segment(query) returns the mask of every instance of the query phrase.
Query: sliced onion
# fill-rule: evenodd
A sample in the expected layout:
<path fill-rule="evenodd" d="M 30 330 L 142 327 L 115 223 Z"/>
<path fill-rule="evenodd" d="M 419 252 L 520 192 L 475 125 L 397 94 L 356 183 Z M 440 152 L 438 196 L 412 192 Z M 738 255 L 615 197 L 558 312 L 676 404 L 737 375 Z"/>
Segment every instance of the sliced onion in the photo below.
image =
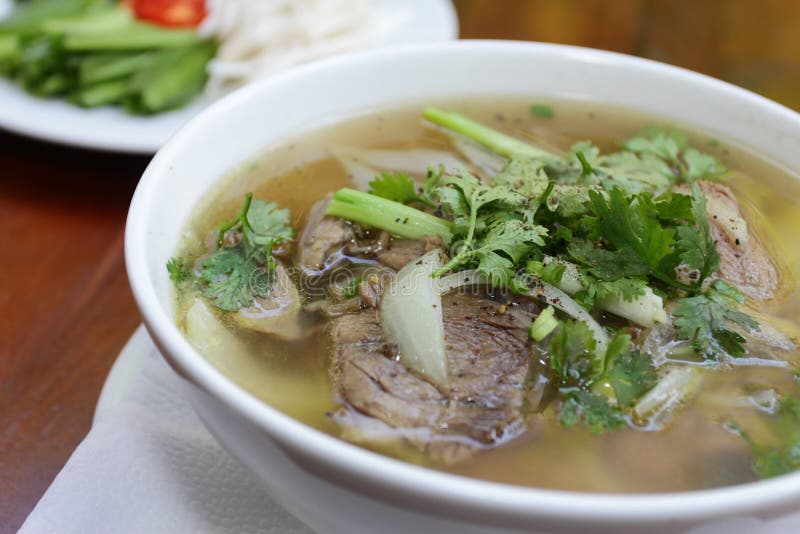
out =
<path fill-rule="evenodd" d="M 407 368 L 416 372 L 445 391 L 449 389 L 443 318 L 442 313 L 441 295 L 431 274 L 443 265 L 442 252 L 439 248 L 427 253 L 417 260 L 411 262 L 401 269 L 391 283 L 381 302 L 381 324 L 388 339 L 397 345 L 399 352 L 399 361 Z"/>
<path fill-rule="evenodd" d="M 631 301 L 626 301 L 622 296 L 614 295 L 599 299 L 596 303 L 597 308 L 614 314 L 646 327 L 651 327 L 658 323 L 667 323 L 667 315 L 663 305 L 663 299 L 654 293 L 651 288 L 645 287 L 644 294 Z M 575 264 L 546 255 L 543 261 L 545 265 L 555 262 L 565 267 L 560 283 L 559 288 L 570 295 L 574 294 L 583 289 L 579 269 Z"/>
<path fill-rule="evenodd" d="M 455 134 L 450 134 L 452 146 L 472 164 L 492 178 L 501 172 L 506 163 L 506 159 L 488 150 L 479 144 L 462 136 Z"/>
<path fill-rule="evenodd" d="M 420 148 L 412 149 L 368 149 L 344 146 L 332 148 L 332 152 L 350 175 L 357 188 L 364 190 L 369 189 L 369 182 L 382 171 L 396 171 L 414 174 L 425 174 L 430 166 L 436 168 L 442 164 L 447 170 L 467 168 L 469 164 L 446 151 Z"/>
<path fill-rule="evenodd" d="M 665 368 L 659 380 L 653 388 L 641 397 L 633 409 L 633 415 L 636 422 L 651 430 L 661 430 L 669 417 L 699 391 L 702 380 L 702 367 L 695 365 L 671 365 Z"/>
<path fill-rule="evenodd" d="M 591 331 L 596 342 L 596 350 L 599 355 L 605 354 L 610 339 L 607 333 L 602 327 L 587 311 L 564 292 L 557 288 L 540 280 L 536 280 L 531 288 L 526 294 L 542 301 L 559 309 L 571 317 L 585 323 Z"/>

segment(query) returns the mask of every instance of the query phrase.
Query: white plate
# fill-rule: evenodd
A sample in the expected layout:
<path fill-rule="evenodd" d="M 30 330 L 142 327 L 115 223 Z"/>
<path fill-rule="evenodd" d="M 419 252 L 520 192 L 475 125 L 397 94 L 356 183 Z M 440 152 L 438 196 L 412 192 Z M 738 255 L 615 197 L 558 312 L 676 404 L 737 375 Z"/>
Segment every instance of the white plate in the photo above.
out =
<path fill-rule="evenodd" d="M 117 108 L 106 108 L 85 110 L 59 100 L 47 100 L 33 97 L 8 80 L 0 78 L 0 128 L 39 139 L 80 147 L 109 151 L 143 154 L 153 154 L 187 121 L 210 103 L 209 99 L 200 99 L 184 109 L 151 117 L 138 117 L 129 115 Z M 435 42 L 455 39 L 458 35 L 458 25 L 454 8 L 449 0 L 381 0 L 384 9 L 390 12 L 401 10 L 406 16 L 384 37 L 382 46 L 421 42 Z M 10 4 L 11 0 L 0 0 L 0 17 Z"/>

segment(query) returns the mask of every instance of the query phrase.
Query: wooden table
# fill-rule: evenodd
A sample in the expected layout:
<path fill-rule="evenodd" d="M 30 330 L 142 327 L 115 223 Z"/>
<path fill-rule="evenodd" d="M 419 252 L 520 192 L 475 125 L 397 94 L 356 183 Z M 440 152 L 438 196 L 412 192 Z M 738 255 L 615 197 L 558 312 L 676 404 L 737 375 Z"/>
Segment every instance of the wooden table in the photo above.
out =
<path fill-rule="evenodd" d="M 112 362 L 140 320 L 128 287 L 123 260 L 123 231 L 128 202 L 148 159 L 95 153 L 58 147 L 0 132 L 0 234 L 3 246 L 0 255 L 0 532 L 15 532 L 90 427 L 95 402 Z M 480 0 L 456 0 L 463 37 L 524 39 L 576 44 L 646 56 L 690 68 L 751 88 L 796 109 L 800 108 L 800 41 L 795 34 L 800 25 L 800 2 L 789 0 Z"/>

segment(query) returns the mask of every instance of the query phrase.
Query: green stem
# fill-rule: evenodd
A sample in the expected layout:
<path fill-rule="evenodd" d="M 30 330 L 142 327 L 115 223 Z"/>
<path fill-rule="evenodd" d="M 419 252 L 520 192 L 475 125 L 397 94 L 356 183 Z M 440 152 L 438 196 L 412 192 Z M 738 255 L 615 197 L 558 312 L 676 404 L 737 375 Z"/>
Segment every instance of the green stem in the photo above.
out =
<path fill-rule="evenodd" d="M 82 88 L 73 94 L 71 98 L 73 102 L 80 106 L 90 108 L 120 103 L 127 93 L 127 83 L 123 80 L 112 80 Z"/>
<path fill-rule="evenodd" d="M 452 238 L 452 224 L 447 221 L 403 204 L 349 188 L 343 188 L 335 193 L 325 214 L 342 218 L 384 230 L 396 236 L 411 239 L 420 239 L 427 236 L 435 235 L 440 236 L 447 245 Z"/>
<path fill-rule="evenodd" d="M 68 35 L 64 38 L 63 45 L 67 51 L 118 51 L 172 48 L 188 46 L 198 42 L 197 34 L 193 31 L 164 29 L 154 26 L 143 24 L 134 24 L 120 31 L 106 31 L 100 32 Z"/>
<path fill-rule="evenodd" d="M 125 77 L 132 75 L 141 69 L 145 68 L 153 61 L 155 54 L 150 52 L 138 53 L 125 53 L 119 54 L 115 53 L 92 55 L 82 60 L 79 69 L 79 75 L 81 83 L 86 85 Z"/>
<path fill-rule="evenodd" d="M 473 121 L 460 113 L 443 110 L 435 107 L 426 107 L 423 111 L 423 117 L 433 123 L 451 130 L 475 141 L 495 152 L 510 159 L 522 157 L 552 160 L 559 160 L 558 156 L 547 151 L 492 129 Z"/>
<path fill-rule="evenodd" d="M 249 210 L 252 200 L 252 193 L 246 193 L 245 199 L 243 207 L 239 214 L 235 218 L 228 222 L 221 225 L 218 233 L 217 246 L 221 248 L 225 233 L 233 228 L 241 222 L 249 228 L 250 226 L 246 216 Z"/>

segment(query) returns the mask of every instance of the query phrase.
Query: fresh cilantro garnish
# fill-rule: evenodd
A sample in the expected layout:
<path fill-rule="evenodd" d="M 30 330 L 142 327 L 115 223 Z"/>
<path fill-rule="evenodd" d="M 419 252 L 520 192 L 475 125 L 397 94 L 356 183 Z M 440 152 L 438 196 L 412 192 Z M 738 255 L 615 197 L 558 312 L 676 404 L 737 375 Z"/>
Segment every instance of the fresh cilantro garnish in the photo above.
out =
<path fill-rule="evenodd" d="M 624 407 L 632 406 L 641 396 L 656 384 L 658 376 L 653 365 L 652 359 L 649 355 L 638 350 L 629 350 L 614 356 L 610 364 L 610 369 L 605 376 L 614 389 L 619 406 Z"/>
<path fill-rule="evenodd" d="M 682 225 L 677 228 L 678 241 L 677 246 L 681 250 L 680 257 L 684 265 L 698 273 L 696 285 L 701 286 L 704 280 L 718 269 L 720 265 L 720 259 L 711 233 L 706 210 L 706 199 L 697 183 L 692 183 L 691 211 L 694 222 L 692 225 Z"/>
<path fill-rule="evenodd" d="M 272 283 L 272 272 L 265 267 L 257 265 L 252 255 L 247 255 L 242 244 L 233 247 L 220 249 L 201 262 L 200 274 L 199 279 L 206 284 L 202 294 L 211 300 L 212 304 L 223 311 L 236 311 L 243 307 L 251 306 L 254 298 L 263 298 L 268 296 Z"/>
<path fill-rule="evenodd" d="M 241 212 L 233 219 L 220 225 L 217 238 L 217 249 L 201 261 L 196 279 L 204 296 L 215 306 L 224 311 L 235 311 L 251 305 L 254 299 L 267 297 L 272 287 L 275 263 L 272 253 L 275 246 L 293 238 L 294 233 L 289 224 L 290 215 L 288 210 L 279 208 L 275 203 L 252 199 L 252 194 L 247 194 Z M 176 283 L 187 280 L 193 276 L 180 259 L 171 259 L 167 265 L 171 279 Z M 228 233 L 233 232 L 229 239 L 230 244 L 225 244 Z"/>
<path fill-rule="evenodd" d="M 532 222 L 538 206 L 527 197 L 504 185 L 483 185 L 475 176 L 463 171 L 460 176 L 446 176 L 441 179 L 442 185 L 436 189 L 436 194 L 442 205 L 453 217 L 454 228 L 460 241 L 458 251 L 448 263 L 436 272 L 437 276 L 452 270 L 474 267 L 495 285 L 503 287 L 515 287 L 516 266 L 537 246 L 543 246 L 547 229 Z"/>
<path fill-rule="evenodd" d="M 686 136 L 676 131 L 656 128 L 650 128 L 639 135 L 629 139 L 622 144 L 625 149 L 640 156 L 651 155 L 659 158 L 671 166 L 673 172 L 684 181 L 691 182 L 698 180 L 717 180 L 726 174 L 727 170 L 718 159 L 689 146 Z"/>
<path fill-rule="evenodd" d="M 573 297 L 589 309 L 593 308 L 597 301 L 611 297 L 620 297 L 623 301 L 632 302 L 646 293 L 647 283 L 645 280 L 634 278 L 621 278 L 611 281 L 606 281 L 598 280 L 585 274 L 581 279 L 584 289 L 576 293 Z"/>
<path fill-rule="evenodd" d="M 569 428 L 583 422 L 591 432 L 598 434 L 625 426 L 626 422 L 619 408 L 611 405 L 605 397 L 583 390 L 565 393 L 565 400 L 562 404 L 559 413 L 558 418 L 561 425 Z"/>
<path fill-rule="evenodd" d="M 502 170 L 494 179 L 492 183 L 493 186 L 502 186 L 507 187 L 529 198 L 537 198 L 542 196 L 550 183 L 549 179 L 545 171 L 544 162 L 530 158 L 518 158 L 509 160 Z"/>
<path fill-rule="evenodd" d="M 645 273 L 670 286 L 691 290 L 691 286 L 681 283 L 662 269 L 662 262 L 672 254 L 675 241 L 675 229 L 662 224 L 649 208 L 651 204 L 647 195 L 630 197 L 621 189 L 614 188 L 605 195 L 595 191 L 589 191 L 589 204 L 596 219 L 596 228 L 604 240 L 614 248 L 613 253 L 614 258 L 603 248 L 594 248 L 593 257 L 576 258 L 590 263 L 605 266 L 609 264 L 624 265 L 628 276 Z M 608 278 L 599 274 L 597 269 L 592 273 L 601 278 Z"/>
<path fill-rule="evenodd" d="M 758 331 L 760 327 L 754 318 L 739 310 L 739 305 L 744 302 L 744 297 L 725 281 L 718 280 L 704 293 L 696 296 L 681 299 L 673 313 L 678 339 L 691 341 L 695 352 L 709 359 L 715 359 L 726 353 L 734 357 L 742 356 L 745 352 L 746 339 L 734 328 L 742 329 L 747 332 Z"/>
<path fill-rule="evenodd" d="M 417 202 L 432 206 L 433 204 L 428 198 L 418 193 L 416 183 L 408 174 L 400 172 L 393 173 L 383 172 L 369 183 L 370 187 L 369 193 L 394 201 L 404 203 L 410 203 Z"/>
<path fill-rule="evenodd" d="M 192 279 L 192 271 L 181 258 L 174 257 L 167 262 L 167 268 L 171 280 L 177 285 L 182 284 Z"/>
<path fill-rule="evenodd" d="M 543 104 L 532 104 L 529 109 L 530 113 L 535 116 L 541 118 L 553 118 L 555 115 L 553 108 L 551 106 Z"/>

